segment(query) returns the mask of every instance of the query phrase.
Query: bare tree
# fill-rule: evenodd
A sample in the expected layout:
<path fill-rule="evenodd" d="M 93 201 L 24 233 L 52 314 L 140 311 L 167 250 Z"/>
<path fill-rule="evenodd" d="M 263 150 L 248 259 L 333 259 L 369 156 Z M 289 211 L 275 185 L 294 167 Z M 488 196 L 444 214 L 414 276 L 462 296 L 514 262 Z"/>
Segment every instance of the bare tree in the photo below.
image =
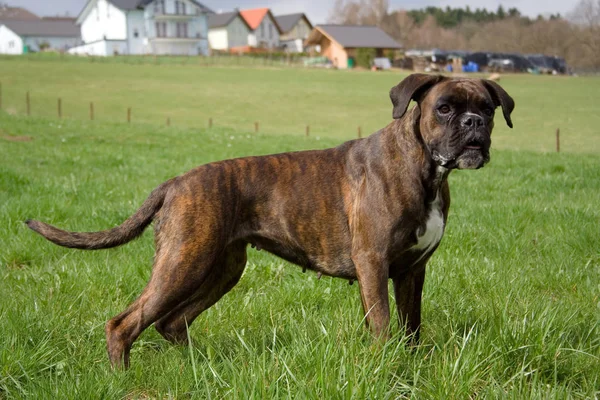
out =
<path fill-rule="evenodd" d="M 388 0 L 336 0 L 329 16 L 328 21 L 332 23 L 358 25 L 378 25 L 388 14 L 389 4 Z"/>
<path fill-rule="evenodd" d="M 568 18 L 575 24 L 576 28 L 573 40 L 581 46 L 579 57 L 581 56 L 580 63 L 587 68 L 600 69 L 600 0 L 580 0 Z"/>

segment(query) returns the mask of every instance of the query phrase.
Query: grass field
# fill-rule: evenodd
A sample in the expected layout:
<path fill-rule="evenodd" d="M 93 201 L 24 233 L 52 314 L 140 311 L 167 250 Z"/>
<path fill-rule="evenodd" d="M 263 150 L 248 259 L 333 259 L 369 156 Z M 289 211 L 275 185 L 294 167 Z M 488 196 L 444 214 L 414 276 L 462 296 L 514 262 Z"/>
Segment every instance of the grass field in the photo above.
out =
<path fill-rule="evenodd" d="M 358 119 L 366 132 L 382 127 L 391 119 L 387 91 L 402 75 L 305 70 L 214 68 L 46 62 L 28 62 L 0 60 L 4 110 L 0 115 L 0 398 L 391 398 L 596 398 L 600 396 L 600 160 L 599 114 L 595 110 L 600 98 L 600 79 L 509 76 L 502 82 L 517 102 L 514 131 L 507 130 L 498 116 L 491 165 L 479 171 L 454 171 L 450 177 L 453 200 L 449 222 L 442 244 L 431 260 L 424 289 L 422 343 L 415 349 L 407 348 L 399 335 L 382 347 L 373 342 L 363 325 L 358 286 L 326 277 L 320 279 L 263 252 L 250 251 L 247 270 L 238 286 L 191 326 L 191 347 L 174 347 L 149 328 L 133 346 L 131 371 L 111 372 L 105 352 L 104 324 L 137 296 L 149 278 L 153 247 L 151 228 L 138 240 L 114 250 L 87 252 L 58 248 L 26 229 L 22 221 L 33 217 L 73 230 L 96 230 L 114 226 L 133 213 L 156 185 L 199 164 L 230 157 L 332 146 L 355 135 Z M 564 138 L 561 154 L 552 153 L 555 125 L 560 125 Z M 63 97 L 67 118 L 59 122 L 54 116 L 58 92 Z M 32 92 L 33 117 L 24 117 L 23 91 Z M 97 121 L 86 121 L 88 99 L 97 102 Z M 134 106 L 134 123 L 122 123 L 128 103 Z M 251 134 L 255 114 L 259 114 L 262 134 Z M 304 120 L 311 116 L 311 137 L 304 138 Z M 211 115 L 216 127 L 206 130 L 204 122 Z M 162 126 L 167 114 L 173 119 L 172 127 Z"/>
<path fill-rule="evenodd" d="M 69 62 L 51 61 L 32 61 L 15 57 L 0 59 L 0 77 L 3 93 L 3 107 L 8 113 L 26 114 L 26 91 L 30 92 L 32 116 L 57 117 L 57 98 L 62 98 L 63 113 L 67 118 L 89 120 L 89 103 L 94 102 L 96 121 L 126 121 L 128 107 L 132 107 L 132 120 L 164 126 L 168 117 L 173 125 L 190 128 L 206 127 L 210 117 L 216 126 L 246 131 L 254 130 L 254 122 L 259 121 L 260 132 L 272 134 L 304 134 L 307 123 L 313 135 L 345 139 L 356 137 L 358 125 L 366 133 L 374 132 L 387 124 L 392 116 L 388 91 L 406 75 L 398 72 L 373 73 L 366 71 L 342 71 L 287 68 L 240 68 L 236 67 L 208 68 L 199 64 L 185 65 L 132 65 L 110 60 L 101 63 L 77 60 Z M 555 147 L 555 130 L 560 127 L 562 137 L 561 150 L 600 154 L 600 114 L 597 110 L 600 79 L 593 77 L 563 77 L 520 75 L 506 75 L 501 83 L 518 102 L 514 114 L 515 130 L 498 123 L 494 134 L 494 146 L 499 149 L 513 149 L 552 152 Z"/>

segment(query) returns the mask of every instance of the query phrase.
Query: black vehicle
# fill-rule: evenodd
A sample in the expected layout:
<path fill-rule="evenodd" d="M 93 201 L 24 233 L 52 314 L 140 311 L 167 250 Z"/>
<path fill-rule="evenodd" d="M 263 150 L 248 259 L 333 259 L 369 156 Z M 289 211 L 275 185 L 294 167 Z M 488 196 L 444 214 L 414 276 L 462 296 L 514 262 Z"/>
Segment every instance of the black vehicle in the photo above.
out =
<path fill-rule="evenodd" d="M 556 74 L 567 74 L 567 67 L 566 62 L 563 58 L 555 56 L 549 56 L 541 54 L 531 54 L 526 56 L 534 65 L 541 73 Z"/>
<path fill-rule="evenodd" d="M 499 71 L 526 72 L 535 68 L 531 61 L 519 54 L 513 53 L 479 52 L 475 52 L 465 57 L 465 62 L 474 62 L 478 64 L 482 70 Z M 505 60 L 503 61 L 492 61 L 494 60 Z M 510 59 L 510 62 L 505 61 Z"/>
<path fill-rule="evenodd" d="M 480 69 L 484 69 L 488 67 L 489 61 L 493 58 L 491 57 L 493 53 L 487 52 L 475 52 L 465 56 L 464 61 L 466 63 L 473 62 L 479 65 Z"/>

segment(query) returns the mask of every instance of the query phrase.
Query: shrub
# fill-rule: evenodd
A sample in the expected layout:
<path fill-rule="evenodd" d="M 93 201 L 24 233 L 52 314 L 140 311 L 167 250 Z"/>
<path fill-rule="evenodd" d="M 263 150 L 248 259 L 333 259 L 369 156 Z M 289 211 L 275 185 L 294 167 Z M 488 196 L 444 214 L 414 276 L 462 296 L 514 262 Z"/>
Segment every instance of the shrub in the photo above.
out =
<path fill-rule="evenodd" d="M 358 48 L 356 55 L 356 65 L 365 68 L 370 68 L 373 61 L 376 55 L 375 49 L 369 48 Z"/>

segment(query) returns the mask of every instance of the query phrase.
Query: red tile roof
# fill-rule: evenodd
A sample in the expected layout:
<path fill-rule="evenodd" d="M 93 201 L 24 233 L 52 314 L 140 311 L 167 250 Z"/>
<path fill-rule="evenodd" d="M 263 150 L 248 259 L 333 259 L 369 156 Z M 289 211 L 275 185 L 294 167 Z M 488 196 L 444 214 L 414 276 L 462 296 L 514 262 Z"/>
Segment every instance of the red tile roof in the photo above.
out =
<path fill-rule="evenodd" d="M 243 10 L 239 12 L 243 18 L 244 18 L 252 30 L 255 30 L 260 24 L 269 10 L 268 8 L 260 8 L 256 9 Z"/>

